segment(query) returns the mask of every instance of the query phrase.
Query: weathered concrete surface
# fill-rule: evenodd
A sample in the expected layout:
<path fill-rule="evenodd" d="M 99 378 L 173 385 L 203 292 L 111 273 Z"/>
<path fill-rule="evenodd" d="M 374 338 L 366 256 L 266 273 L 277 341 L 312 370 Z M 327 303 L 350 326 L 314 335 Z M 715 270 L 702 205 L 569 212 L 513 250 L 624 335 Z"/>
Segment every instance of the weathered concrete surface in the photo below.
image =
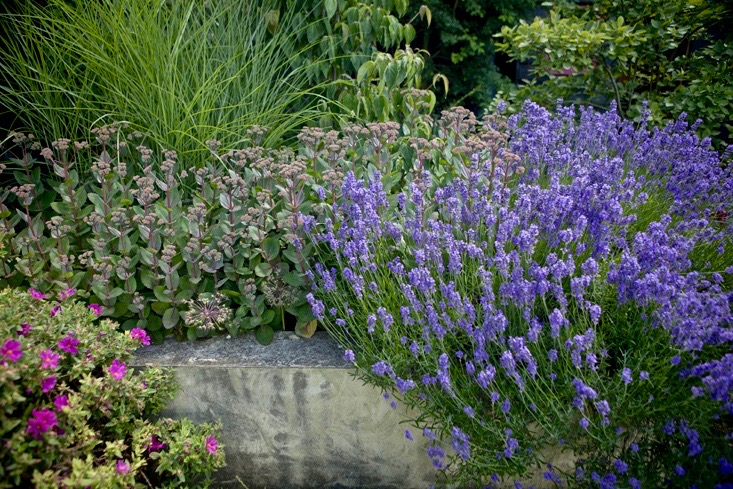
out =
<path fill-rule="evenodd" d="M 227 466 L 218 473 L 216 487 L 284 489 L 396 489 L 427 488 L 437 482 L 436 472 L 425 453 L 427 440 L 415 432 L 413 442 L 405 438 L 403 421 L 409 417 L 402 406 L 393 411 L 378 390 L 354 378 L 352 365 L 342 360 L 342 352 L 336 343 L 324 333 L 320 332 L 310 340 L 301 339 L 291 333 L 277 334 L 272 344 L 262 347 L 251 337 L 229 339 L 222 337 L 191 343 L 170 341 L 136 350 L 133 366 L 140 367 L 153 365 L 174 367 L 180 391 L 161 415 L 174 418 L 187 417 L 197 422 L 221 420 L 223 427 L 221 441 L 225 446 Z M 560 469 L 571 470 L 573 457 L 555 449 L 543 450 L 544 458 Z M 532 476 L 524 479 L 525 487 L 533 485 L 538 489 L 556 487 L 542 478 L 542 467 Z M 506 481 L 498 488 L 515 488 L 513 481 Z"/>
<path fill-rule="evenodd" d="M 353 378 L 351 366 L 343 361 L 338 346 L 322 333 L 310 340 L 300 339 L 288 333 L 278 335 L 271 345 L 263 348 L 250 338 L 234 339 L 217 338 L 195 343 L 177 343 L 173 341 L 137 350 L 134 366 L 173 366 L 180 391 L 162 414 L 171 417 L 187 417 L 197 422 L 221 420 L 223 424 L 221 441 L 225 446 L 227 465 L 218 475 L 219 487 L 243 487 L 238 478 L 250 489 L 353 488 L 426 488 L 435 482 L 436 472 L 424 452 L 427 445 L 420 435 L 413 442 L 404 438 L 404 411 L 391 409 L 378 390 Z"/>

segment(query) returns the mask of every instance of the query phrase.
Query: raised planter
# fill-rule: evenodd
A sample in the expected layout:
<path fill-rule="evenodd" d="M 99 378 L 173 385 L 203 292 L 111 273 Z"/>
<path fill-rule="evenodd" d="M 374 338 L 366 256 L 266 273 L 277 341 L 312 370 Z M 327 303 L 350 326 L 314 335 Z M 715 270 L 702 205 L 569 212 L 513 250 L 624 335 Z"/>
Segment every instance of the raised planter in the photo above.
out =
<path fill-rule="evenodd" d="M 278 489 L 300 488 L 426 488 L 435 483 L 436 472 L 425 453 L 426 443 L 422 436 L 415 435 L 415 442 L 404 437 L 404 407 L 393 410 L 378 390 L 354 378 L 352 366 L 342 360 L 342 354 L 335 342 L 319 331 L 311 340 L 301 339 L 291 333 L 278 334 L 271 345 L 263 347 L 250 337 L 228 339 L 220 337 L 194 343 L 169 341 L 140 349 L 136 352 L 133 366 L 139 367 L 156 365 L 174 367 L 180 390 L 162 414 L 168 417 L 187 417 L 197 422 L 220 420 L 224 424 L 221 440 L 225 447 L 227 466 L 217 474 L 217 486 Z"/>

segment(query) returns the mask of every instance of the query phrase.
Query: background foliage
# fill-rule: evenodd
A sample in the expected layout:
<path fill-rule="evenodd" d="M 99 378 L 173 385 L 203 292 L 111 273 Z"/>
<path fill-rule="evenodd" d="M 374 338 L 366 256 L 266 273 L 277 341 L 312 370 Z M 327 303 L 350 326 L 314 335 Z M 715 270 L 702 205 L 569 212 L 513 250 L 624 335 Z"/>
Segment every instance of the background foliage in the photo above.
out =
<path fill-rule="evenodd" d="M 215 138 L 231 148 L 243 139 L 242 131 L 255 125 L 269 128 L 264 144 L 272 145 L 295 135 L 300 127 L 307 124 L 334 125 L 334 112 L 378 121 L 395 116 L 400 89 L 419 87 L 423 61 L 422 54 L 398 47 L 415 35 L 413 27 L 397 20 L 406 10 L 406 0 L 391 1 L 315 0 L 307 3 L 270 0 L 247 2 L 233 0 L 168 2 L 156 0 L 103 0 L 99 2 L 73 2 L 50 0 L 45 6 L 29 0 L 0 18 L 4 31 L 12 34 L 0 46 L 0 91 L 5 111 L 17 117 L 12 128 L 28 130 L 47 142 L 63 137 L 86 138 L 97 122 L 124 122 L 149 135 L 155 148 L 174 148 L 183 157 L 195 156 L 198 165 L 209 153 L 205 142 Z M 356 77 L 358 70 L 366 63 L 372 63 Z"/>
<path fill-rule="evenodd" d="M 438 103 L 439 109 L 446 109 L 455 105 L 461 105 L 476 110 L 486 107 L 498 89 L 506 90 L 510 82 L 495 63 L 494 35 L 499 31 L 502 25 L 514 25 L 521 19 L 526 18 L 540 2 L 536 0 L 465 0 L 461 1 L 447 0 L 427 0 L 422 2 L 411 2 L 407 16 L 419 16 L 423 4 L 431 11 L 431 21 L 429 25 L 423 22 L 415 23 L 416 36 L 411 46 L 428 52 L 430 56 L 426 58 L 426 69 L 428 73 L 439 73 L 445 75 L 449 81 L 449 90 L 438 87 L 440 95 Z"/>
<path fill-rule="evenodd" d="M 533 22 L 502 28 L 498 49 L 521 61 L 533 61 L 532 77 L 519 87 L 500 96 L 521 102 L 526 97 L 552 107 L 557 98 L 563 98 L 566 103 L 577 102 L 608 109 L 611 100 L 616 102 L 619 112 L 638 119 L 643 101 L 648 101 L 653 119 L 658 122 L 674 119 L 680 112 L 687 112 L 692 119 L 703 118 L 700 130 L 703 135 L 715 137 L 719 141 L 729 138 L 732 130 L 733 104 L 733 40 L 729 26 L 733 19 L 733 5 L 731 1 L 686 0 L 631 2 L 619 0 L 601 0 L 587 5 L 559 2 L 552 8 L 549 18 L 537 18 Z"/>

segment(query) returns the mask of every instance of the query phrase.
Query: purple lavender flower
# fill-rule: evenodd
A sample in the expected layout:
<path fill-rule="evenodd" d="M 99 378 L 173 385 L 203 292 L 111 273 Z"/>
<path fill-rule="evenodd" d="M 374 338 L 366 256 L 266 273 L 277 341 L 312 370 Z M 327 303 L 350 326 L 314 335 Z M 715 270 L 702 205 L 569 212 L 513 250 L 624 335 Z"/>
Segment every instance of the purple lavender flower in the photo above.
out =
<path fill-rule="evenodd" d="M 410 431 L 406 429 L 404 431 L 404 435 L 408 440 L 413 441 L 413 437 Z"/>
<path fill-rule="evenodd" d="M 391 374 L 392 370 L 390 366 L 384 361 L 380 361 L 372 365 L 372 372 L 378 376 L 382 376 Z"/>
<path fill-rule="evenodd" d="M 616 459 L 613 463 L 613 465 L 615 469 L 618 473 L 623 475 L 627 472 L 628 468 L 628 464 L 624 462 L 624 461 L 620 459 Z"/>
<path fill-rule="evenodd" d="M 343 360 L 352 363 L 355 363 L 355 355 L 353 351 L 349 349 L 348 349 L 344 351 Z"/>
<path fill-rule="evenodd" d="M 631 383 L 632 381 L 632 373 L 631 369 L 628 368 L 624 368 L 621 373 L 621 377 L 624 384 L 627 385 Z"/>
<path fill-rule="evenodd" d="M 454 426 L 451 431 L 452 443 L 452 447 L 460 457 L 464 460 L 468 460 L 471 456 L 471 452 L 469 442 L 469 437 L 461 430 L 456 426 Z"/>
<path fill-rule="evenodd" d="M 406 380 L 399 377 L 395 381 L 395 386 L 399 389 L 400 394 L 404 394 L 411 389 L 415 388 L 415 381 L 408 379 Z"/>

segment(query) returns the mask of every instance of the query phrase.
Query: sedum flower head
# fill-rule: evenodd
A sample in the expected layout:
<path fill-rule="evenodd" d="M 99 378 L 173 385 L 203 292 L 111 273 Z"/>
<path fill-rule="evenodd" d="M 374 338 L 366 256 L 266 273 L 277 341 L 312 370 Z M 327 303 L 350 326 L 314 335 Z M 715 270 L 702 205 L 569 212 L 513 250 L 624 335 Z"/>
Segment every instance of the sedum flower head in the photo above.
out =
<path fill-rule="evenodd" d="M 190 299 L 184 302 L 188 305 L 189 310 L 183 313 L 184 321 L 187 327 L 194 327 L 206 330 L 212 330 L 218 327 L 222 327 L 233 319 L 233 315 L 232 311 L 225 303 L 225 299 L 223 295 L 218 292 L 214 294 L 201 294 L 198 300 Z"/>

